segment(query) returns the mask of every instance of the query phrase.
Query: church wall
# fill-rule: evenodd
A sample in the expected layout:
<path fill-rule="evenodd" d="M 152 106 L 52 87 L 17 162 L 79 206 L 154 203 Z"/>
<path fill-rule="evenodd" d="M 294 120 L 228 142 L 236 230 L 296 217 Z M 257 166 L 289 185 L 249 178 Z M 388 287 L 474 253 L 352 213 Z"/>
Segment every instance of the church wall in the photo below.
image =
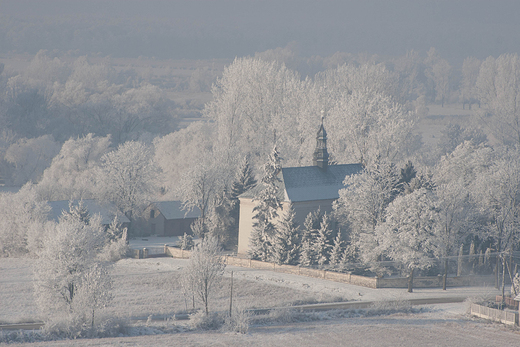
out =
<path fill-rule="evenodd" d="M 239 212 L 240 213 L 239 220 L 239 225 L 238 246 L 237 253 L 239 254 L 246 255 L 249 248 L 249 241 L 253 227 L 253 209 L 255 204 L 251 199 L 243 198 L 239 198 L 240 203 Z"/>

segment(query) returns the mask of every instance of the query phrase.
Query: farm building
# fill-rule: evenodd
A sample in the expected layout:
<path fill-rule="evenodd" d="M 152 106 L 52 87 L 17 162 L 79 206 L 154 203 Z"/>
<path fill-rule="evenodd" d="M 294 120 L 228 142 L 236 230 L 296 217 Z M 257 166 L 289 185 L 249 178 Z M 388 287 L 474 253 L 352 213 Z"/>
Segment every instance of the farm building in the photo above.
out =
<path fill-rule="evenodd" d="M 141 229 L 143 235 L 172 236 L 180 236 L 185 234 L 183 233 L 191 234 L 191 224 L 200 216 L 200 212 L 196 207 L 191 211 L 186 211 L 182 209 L 182 203 L 179 201 L 162 201 L 160 202 L 153 202 L 144 210 L 144 220 L 142 224 Z"/>

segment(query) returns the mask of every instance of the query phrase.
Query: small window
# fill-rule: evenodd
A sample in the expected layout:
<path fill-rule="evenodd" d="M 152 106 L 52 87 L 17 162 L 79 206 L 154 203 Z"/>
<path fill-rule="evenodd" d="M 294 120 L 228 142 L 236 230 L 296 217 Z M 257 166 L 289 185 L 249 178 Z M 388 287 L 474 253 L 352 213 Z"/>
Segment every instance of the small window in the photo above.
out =
<path fill-rule="evenodd" d="M 152 209 L 150 211 L 150 218 L 155 218 L 155 211 L 156 210 Z"/>

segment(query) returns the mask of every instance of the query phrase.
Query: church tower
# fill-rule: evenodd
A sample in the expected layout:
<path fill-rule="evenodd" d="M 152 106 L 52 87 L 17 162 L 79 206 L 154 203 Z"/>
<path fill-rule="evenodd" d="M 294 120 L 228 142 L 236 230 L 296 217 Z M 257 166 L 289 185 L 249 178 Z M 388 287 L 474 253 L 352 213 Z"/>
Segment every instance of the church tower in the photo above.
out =
<path fill-rule="evenodd" d="M 329 156 L 327 150 L 327 145 L 326 143 L 327 139 L 327 135 L 323 125 L 324 115 L 324 111 L 322 111 L 321 124 L 316 137 L 316 146 L 313 157 L 313 166 L 317 166 L 323 170 L 327 170 L 328 164 L 328 160 Z"/>

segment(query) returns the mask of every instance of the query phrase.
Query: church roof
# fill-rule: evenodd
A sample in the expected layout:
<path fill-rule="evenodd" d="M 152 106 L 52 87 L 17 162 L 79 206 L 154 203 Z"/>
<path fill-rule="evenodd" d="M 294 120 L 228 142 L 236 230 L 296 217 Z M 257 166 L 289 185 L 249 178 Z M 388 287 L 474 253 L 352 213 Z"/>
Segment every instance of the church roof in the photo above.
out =
<path fill-rule="evenodd" d="M 345 177 L 358 173 L 362 170 L 361 164 L 345 164 L 343 165 L 329 165 L 326 171 L 316 166 L 284 168 L 282 170 L 283 181 L 285 190 L 285 199 L 292 202 L 333 199 L 339 198 L 338 191 L 344 187 L 343 182 Z"/>
<path fill-rule="evenodd" d="M 345 164 L 341 165 L 330 165 L 324 170 L 316 166 L 296 167 L 282 168 L 281 173 L 277 176 L 280 180 L 279 185 L 279 199 L 291 202 L 297 202 L 334 199 L 339 198 L 339 190 L 344 188 L 343 183 L 345 177 L 361 172 L 362 168 L 362 164 Z M 242 198 L 253 198 L 257 196 L 263 188 L 263 184 L 259 183 L 252 189 L 239 196 Z"/>

